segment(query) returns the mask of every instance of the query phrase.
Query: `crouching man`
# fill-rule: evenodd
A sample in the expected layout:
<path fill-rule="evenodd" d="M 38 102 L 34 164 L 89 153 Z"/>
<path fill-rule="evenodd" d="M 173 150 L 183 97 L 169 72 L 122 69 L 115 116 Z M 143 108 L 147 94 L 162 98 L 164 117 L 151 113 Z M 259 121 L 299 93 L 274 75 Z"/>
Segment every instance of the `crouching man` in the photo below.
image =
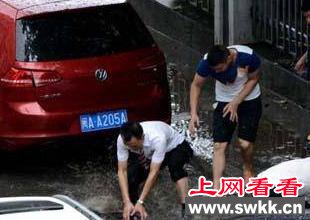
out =
<path fill-rule="evenodd" d="M 167 165 L 170 173 L 171 179 L 176 183 L 176 187 L 180 197 L 182 208 L 182 215 L 184 215 L 185 209 L 185 200 L 188 190 L 188 179 L 187 174 L 183 167 L 186 162 L 187 164 L 194 153 L 188 143 L 184 139 L 184 137 L 167 124 L 159 121 L 149 121 L 140 123 L 134 122 L 128 122 L 123 125 L 120 130 L 120 134 L 117 140 L 118 174 L 120 187 L 124 204 L 123 217 L 127 219 L 136 214 L 140 215 L 142 219 L 146 219 L 148 215 L 144 206 L 144 201 L 151 190 L 155 182 L 160 171 L 160 168 Z M 145 182 L 141 193 L 139 195 L 139 184 Z"/>

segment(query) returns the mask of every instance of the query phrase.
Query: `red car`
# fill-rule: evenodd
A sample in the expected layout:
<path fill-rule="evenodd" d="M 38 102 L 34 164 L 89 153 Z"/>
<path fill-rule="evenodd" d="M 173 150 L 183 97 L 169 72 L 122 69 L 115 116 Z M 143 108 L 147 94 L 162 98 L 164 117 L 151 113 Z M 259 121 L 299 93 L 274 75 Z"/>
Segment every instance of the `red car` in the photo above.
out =
<path fill-rule="evenodd" d="M 90 133 L 97 133 L 104 134 L 118 127 L 127 120 L 160 120 L 169 122 L 171 117 L 169 88 L 167 79 L 165 58 L 145 26 L 129 3 L 123 0 L 0 0 L 0 147 L 21 148 L 30 144 L 53 140 L 61 137 L 86 135 Z"/>

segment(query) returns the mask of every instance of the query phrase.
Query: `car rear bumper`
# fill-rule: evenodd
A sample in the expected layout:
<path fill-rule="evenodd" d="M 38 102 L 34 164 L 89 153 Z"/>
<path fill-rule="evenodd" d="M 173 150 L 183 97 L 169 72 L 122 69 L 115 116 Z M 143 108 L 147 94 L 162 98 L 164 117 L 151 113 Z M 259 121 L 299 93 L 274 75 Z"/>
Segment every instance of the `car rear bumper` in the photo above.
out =
<path fill-rule="evenodd" d="M 125 105 L 117 105 L 100 108 L 85 112 L 45 112 L 38 102 L 32 102 L 22 103 L 18 102 L 12 103 L 5 103 L 1 102 L 0 111 L 0 136 L 1 146 L 7 146 L 15 149 L 21 147 L 37 143 L 50 141 L 58 138 L 72 136 L 79 136 L 95 134 L 107 134 L 111 132 L 111 129 L 87 133 L 82 133 L 80 123 L 80 115 L 85 114 L 89 114 L 120 109 L 126 109 L 127 111 L 129 121 L 137 121 L 158 120 L 170 123 L 171 118 L 170 101 L 167 97 L 160 97 L 156 99 L 152 98 L 148 98 L 138 103 L 132 102 Z"/>

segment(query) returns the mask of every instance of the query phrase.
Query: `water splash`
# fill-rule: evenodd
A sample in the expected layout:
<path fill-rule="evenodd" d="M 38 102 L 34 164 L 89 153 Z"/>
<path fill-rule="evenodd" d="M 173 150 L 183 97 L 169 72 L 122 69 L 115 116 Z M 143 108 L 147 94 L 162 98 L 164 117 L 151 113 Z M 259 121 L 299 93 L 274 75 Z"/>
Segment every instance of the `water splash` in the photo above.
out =
<path fill-rule="evenodd" d="M 195 136 L 191 136 L 188 129 L 189 125 L 190 118 L 190 114 L 188 111 L 188 105 L 184 104 L 184 100 L 189 101 L 184 92 L 188 93 L 189 90 L 188 83 L 182 73 L 176 70 L 176 65 L 169 62 L 168 67 L 168 78 L 170 83 L 171 93 L 172 122 L 171 125 L 173 128 L 183 135 L 190 144 L 194 152 L 194 155 L 200 158 L 208 161 L 212 159 L 213 149 L 213 139 L 212 139 L 204 118 L 201 118 L 199 127 Z"/>

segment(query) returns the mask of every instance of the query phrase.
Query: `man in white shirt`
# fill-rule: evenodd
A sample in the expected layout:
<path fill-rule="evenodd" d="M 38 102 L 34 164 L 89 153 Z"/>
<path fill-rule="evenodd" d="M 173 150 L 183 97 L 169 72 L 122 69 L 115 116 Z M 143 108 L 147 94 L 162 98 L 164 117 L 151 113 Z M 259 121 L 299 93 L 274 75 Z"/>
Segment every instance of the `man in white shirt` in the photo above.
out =
<path fill-rule="evenodd" d="M 185 207 L 185 200 L 188 190 L 188 181 L 187 174 L 183 167 L 186 162 L 187 164 L 194 153 L 188 143 L 184 139 L 184 137 L 167 124 L 159 121 L 149 121 L 147 122 L 127 122 L 121 127 L 120 134 L 117 140 L 118 174 L 120 187 L 124 204 L 124 208 L 123 215 L 124 219 L 128 219 L 136 213 L 140 214 L 141 218 L 144 219 L 148 216 L 143 204 L 145 199 L 149 193 L 155 182 L 159 173 L 161 167 L 167 165 L 172 179 L 176 183 L 176 187 L 180 197 L 182 206 L 182 215 L 184 215 Z M 139 195 L 139 185 L 145 181 L 141 194 Z"/>

